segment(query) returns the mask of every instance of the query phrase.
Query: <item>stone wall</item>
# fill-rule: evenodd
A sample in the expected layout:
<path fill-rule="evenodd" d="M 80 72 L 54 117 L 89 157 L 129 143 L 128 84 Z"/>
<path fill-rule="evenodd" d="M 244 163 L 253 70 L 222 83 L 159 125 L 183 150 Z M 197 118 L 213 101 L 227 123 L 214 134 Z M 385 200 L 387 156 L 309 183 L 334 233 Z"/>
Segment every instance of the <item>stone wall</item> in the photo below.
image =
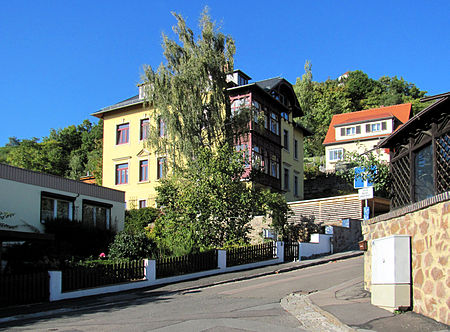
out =
<path fill-rule="evenodd" d="M 368 248 L 364 256 L 364 280 L 366 289 L 371 290 L 371 240 L 398 234 L 403 234 L 411 236 L 411 267 L 412 301 L 413 311 L 419 313 L 446 324 L 450 324 L 450 266 L 449 262 L 450 246 L 450 233 L 448 229 L 450 210 L 450 191 L 431 198 L 391 212 L 363 222 L 362 227 L 364 240 L 367 240 Z"/>
<path fill-rule="evenodd" d="M 272 220 L 270 217 L 259 216 L 255 216 L 250 223 L 250 225 L 251 229 L 249 233 L 249 237 L 251 244 L 259 244 L 263 242 L 264 241 L 263 234 L 263 229 L 269 229 L 271 228 Z"/>
<path fill-rule="evenodd" d="M 340 252 L 351 250 L 358 250 L 359 248 L 358 242 L 362 240 L 361 225 L 361 220 L 355 219 L 348 219 L 350 220 L 343 221 L 341 226 L 334 225 L 326 227 L 326 234 L 332 234 L 331 242 L 333 247 L 333 253 Z"/>
<path fill-rule="evenodd" d="M 343 178 L 339 177 L 333 173 L 323 173 L 311 178 L 304 180 L 304 199 L 315 199 L 325 197 L 335 196 L 357 192 L 353 187 L 353 184 L 346 181 Z"/>

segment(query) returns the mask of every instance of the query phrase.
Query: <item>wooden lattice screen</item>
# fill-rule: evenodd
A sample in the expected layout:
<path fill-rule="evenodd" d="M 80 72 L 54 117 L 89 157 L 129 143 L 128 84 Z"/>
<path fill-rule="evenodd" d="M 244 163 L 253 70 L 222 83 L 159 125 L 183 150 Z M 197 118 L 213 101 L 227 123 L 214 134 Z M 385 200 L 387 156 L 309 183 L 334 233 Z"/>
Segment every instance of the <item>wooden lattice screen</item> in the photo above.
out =
<path fill-rule="evenodd" d="M 409 155 L 406 155 L 398 159 L 397 159 L 391 163 L 392 181 L 392 187 L 391 185 L 392 195 L 392 199 L 391 203 L 393 208 L 401 207 L 410 203 L 411 202 L 410 189 L 410 185 L 411 181 L 410 176 L 410 160 Z"/>
<path fill-rule="evenodd" d="M 436 139 L 436 169 L 437 181 L 436 180 L 437 189 L 436 187 L 437 194 L 445 192 L 450 190 L 450 133 L 448 132 Z"/>

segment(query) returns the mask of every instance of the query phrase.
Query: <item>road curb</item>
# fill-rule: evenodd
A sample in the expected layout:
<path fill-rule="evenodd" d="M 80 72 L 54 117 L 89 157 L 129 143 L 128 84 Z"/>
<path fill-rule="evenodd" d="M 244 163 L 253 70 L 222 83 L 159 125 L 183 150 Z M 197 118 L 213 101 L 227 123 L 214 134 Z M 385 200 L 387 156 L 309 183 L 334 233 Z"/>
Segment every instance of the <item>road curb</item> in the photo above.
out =
<path fill-rule="evenodd" d="M 259 273 L 246 276 L 233 278 L 203 285 L 201 285 L 189 288 L 188 290 L 199 288 L 216 286 L 219 285 L 231 282 L 236 282 L 270 275 L 275 274 L 284 273 L 292 271 L 306 268 L 319 265 L 325 264 L 330 262 L 342 260 L 360 256 L 364 254 L 364 252 L 352 252 L 350 253 L 341 255 L 341 256 L 326 258 L 324 259 L 320 257 L 317 261 L 309 262 L 308 263 L 290 267 L 282 268 L 277 270 Z"/>
<path fill-rule="evenodd" d="M 298 320 L 305 330 L 315 332 L 327 331 L 334 332 L 354 332 L 357 331 L 343 323 L 337 318 L 331 314 L 323 310 L 312 302 L 309 297 L 309 295 L 296 293 L 292 293 L 281 300 L 280 305 Z"/>

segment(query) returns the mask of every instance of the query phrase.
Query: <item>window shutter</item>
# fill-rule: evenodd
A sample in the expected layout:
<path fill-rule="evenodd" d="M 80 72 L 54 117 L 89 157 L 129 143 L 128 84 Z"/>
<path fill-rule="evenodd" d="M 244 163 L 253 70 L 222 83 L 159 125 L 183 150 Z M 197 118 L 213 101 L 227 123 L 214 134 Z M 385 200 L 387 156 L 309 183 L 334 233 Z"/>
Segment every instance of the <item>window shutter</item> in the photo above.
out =
<path fill-rule="evenodd" d="M 371 131 L 370 128 L 370 124 L 367 124 L 366 127 L 366 131 L 367 133 Z"/>
<path fill-rule="evenodd" d="M 360 134 L 361 132 L 361 128 L 358 124 L 358 126 L 356 126 L 356 134 Z"/>
<path fill-rule="evenodd" d="M 387 124 L 384 120 L 382 123 L 382 130 L 386 130 L 387 128 Z"/>
<path fill-rule="evenodd" d="M 341 128 L 341 136 L 345 136 L 345 128 Z"/>

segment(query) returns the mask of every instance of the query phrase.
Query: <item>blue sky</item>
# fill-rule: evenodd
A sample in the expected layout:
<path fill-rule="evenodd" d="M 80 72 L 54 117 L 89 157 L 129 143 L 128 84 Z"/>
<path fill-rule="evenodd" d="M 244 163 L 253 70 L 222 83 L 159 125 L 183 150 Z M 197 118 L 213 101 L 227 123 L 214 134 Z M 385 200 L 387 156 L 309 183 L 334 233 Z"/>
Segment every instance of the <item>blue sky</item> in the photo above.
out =
<path fill-rule="evenodd" d="M 349 70 L 362 70 L 375 80 L 384 75 L 402 77 L 432 95 L 449 91 L 450 63 L 450 0 L 418 1 L 235 1 L 159 1 L 102 1 L 26 1 L 2 1 L 0 15 L 0 107 L 3 123 L 0 133 L 0 147 L 8 142 L 8 137 L 28 138 L 46 136 L 51 128 L 60 128 L 81 123 L 84 119 L 97 120 L 89 115 L 106 106 L 135 95 L 144 63 L 156 67 L 162 62 L 161 32 L 173 35 L 171 27 L 176 23 L 170 12 L 176 11 L 185 17 L 190 27 L 197 28 L 199 15 L 206 4 L 209 8 L 211 16 L 220 24 L 222 31 L 235 39 L 237 47 L 234 65 L 256 80 L 281 76 L 293 83 L 303 73 L 305 60 L 311 60 L 314 81 L 332 79 Z"/>

